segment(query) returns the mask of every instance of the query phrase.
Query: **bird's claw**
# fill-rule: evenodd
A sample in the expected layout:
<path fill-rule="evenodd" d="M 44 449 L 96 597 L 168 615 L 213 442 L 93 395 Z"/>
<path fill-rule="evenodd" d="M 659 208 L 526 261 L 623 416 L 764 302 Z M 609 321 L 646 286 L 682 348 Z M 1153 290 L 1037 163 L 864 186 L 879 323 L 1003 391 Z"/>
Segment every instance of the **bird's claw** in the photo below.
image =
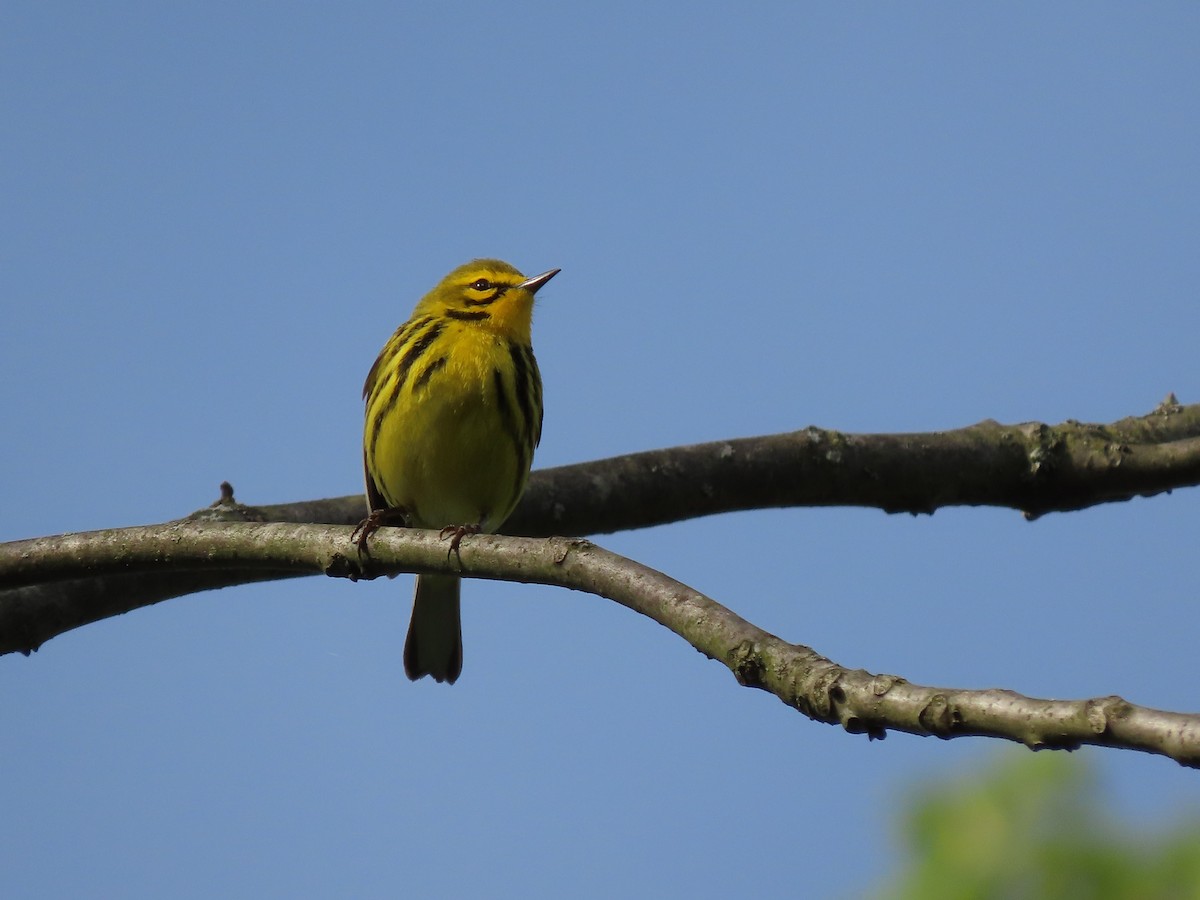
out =
<path fill-rule="evenodd" d="M 368 541 L 371 536 L 382 527 L 389 525 L 407 526 L 407 512 L 401 508 L 392 507 L 371 510 L 367 517 L 360 521 L 349 538 L 357 547 L 360 555 L 369 554 Z"/>

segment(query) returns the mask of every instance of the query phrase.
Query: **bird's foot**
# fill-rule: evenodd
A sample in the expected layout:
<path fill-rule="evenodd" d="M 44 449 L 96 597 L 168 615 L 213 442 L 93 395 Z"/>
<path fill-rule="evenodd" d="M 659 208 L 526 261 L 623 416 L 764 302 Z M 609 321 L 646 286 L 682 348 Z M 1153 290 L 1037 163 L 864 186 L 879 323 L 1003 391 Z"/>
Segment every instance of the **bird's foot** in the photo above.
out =
<path fill-rule="evenodd" d="M 383 526 L 406 526 L 408 517 L 406 511 L 398 506 L 372 510 L 355 528 L 350 537 L 351 541 L 356 544 L 360 555 L 369 554 L 368 543 L 370 537 Z"/>

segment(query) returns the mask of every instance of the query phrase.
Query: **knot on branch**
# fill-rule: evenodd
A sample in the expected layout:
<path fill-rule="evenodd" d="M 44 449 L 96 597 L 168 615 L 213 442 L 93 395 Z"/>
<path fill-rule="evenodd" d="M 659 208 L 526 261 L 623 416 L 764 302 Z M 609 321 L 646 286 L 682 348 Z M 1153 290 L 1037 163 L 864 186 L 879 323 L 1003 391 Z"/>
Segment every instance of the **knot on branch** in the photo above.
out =
<path fill-rule="evenodd" d="M 352 581 L 365 580 L 370 580 L 377 576 L 367 574 L 364 570 L 362 563 L 357 557 L 353 558 L 341 553 L 334 553 L 323 571 L 328 577 L 347 578 Z"/>
<path fill-rule="evenodd" d="M 950 738 L 962 722 L 961 714 L 945 693 L 935 693 L 921 710 L 918 715 L 918 722 L 927 733 L 942 738 Z"/>
<path fill-rule="evenodd" d="M 1131 709 L 1129 702 L 1118 696 L 1113 695 L 1107 697 L 1092 699 L 1087 702 L 1085 714 L 1089 728 L 1097 735 L 1102 735 L 1107 731 L 1118 721 L 1127 717 Z"/>
<path fill-rule="evenodd" d="M 1025 427 L 1030 446 L 1027 457 L 1029 475 L 1036 479 L 1047 476 L 1054 472 L 1065 447 L 1065 443 L 1055 430 L 1045 424 L 1034 423 Z"/>
<path fill-rule="evenodd" d="M 196 511 L 185 517 L 182 521 L 199 522 L 264 522 L 269 520 L 259 509 L 239 503 L 235 498 L 233 486 L 227 481 L 222 481 L 219 498 L 207 507 Z"/>
<path fill-rule="evenodd" d="M 1167 396 L 1155 408 L 1151 414 L 1159 415 L 1164 417 L 1176 414 L 1182 413 L 1184 408 L 1179 402 L 1173 392 L 1169 392 Z"/>
<path fill-rule="evenodd" d="M 733 648 L 730 654 L 730 668 L 740 685 L 764 689 L 764 678 L 766 666 L 761 653 L 761 647 L 758 643 L 748 640 L 741 642 Z"/>

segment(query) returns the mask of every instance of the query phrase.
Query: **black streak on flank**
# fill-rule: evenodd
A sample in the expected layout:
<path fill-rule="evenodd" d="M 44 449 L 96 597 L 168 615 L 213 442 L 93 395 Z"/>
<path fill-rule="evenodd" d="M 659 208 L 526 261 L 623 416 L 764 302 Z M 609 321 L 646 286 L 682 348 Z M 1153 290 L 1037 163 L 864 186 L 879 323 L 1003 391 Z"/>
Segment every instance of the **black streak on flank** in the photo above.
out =
<path fill-rule="evenodd" d="M 532 375 L 531 379 L 534 395 L 534 403 L 538 417 L 535 426 L 532 445 L 535 449 L 540 442 L 540 438 L 542 430 L 544 410 L 543 403 L 543 392 L 539 369 L 530 346 L 524 345 L 522 349 Z"/>
<path fill-rule="evenodd" d="M 433 317 L 426 316 L 419 319 L 408 321 L 399 328 L 389 341 L 374 363 L 366 379 L 363 390 L 363 400 L 378 390 L 381 372 L 406 343 L 411 335 L 425 326 L 431 321 Z"/>
<path fill-rule="evenodd" d="M 396 376 L 396 394 L 401 389 L 412 367 L 425 353 L 441 334 L 443 327 L 439 322 L 429 328 L 425 333 L 411 343 L 398 364 Z"/>
<path fill-rule="evenodd" d="M 419 375 L 415 380 L 413 384 L 413 392 L 419 391 L 430 379 L 435 373 L 446 365 L 448 360 L 446 356 L 441 356 L 428 365 Z"/>
<path fill-rule="evenodd" d="M 369 453 L 373 457 L 383 419 L 392 411 L 398 401 L 408 375 L 412 367 L 438 338 L 443 327 L 440 323 L 434 323 L 424 334 L 409 343 L 397 365 L 390 393 L 387 399 L 378 410 L 373 420 Z M 420 326 L 414 326 L 411 332 L 414 336 Z M 375 385 L 378 390 L 382 385 Z"/>
<path fill-rule="evenodd" d="M 506 389 L 504 377 L 500 369 L 493 369 L 493 379 L 497 405 L 504 429 L 512 441 L 519 446 L 518 431 L 514 418 L 514 411 Z"/>
<path fill-rule="evenodd" d="M 526 437 L 520 446 L 531 448 L 537 443 L 537 437 L 533 406 L 535 402 L 534 393 L 536 389 L 531 378 L 532 374 L 525 348 L 521 345 L 511 341 L 508 346 L 509 352 L 514 368 L 514 392 L 521 412 L 523 433 Z"/>
<path fill-rule="evenodd" d="M 519 490 L 529 466 L 528 450 L 514 417 L 514 410 L 506 389 L 505 380 L 501 371 L 499 368 L 493 370 L 493 377 L 498 406 L 505 431 L 511 443 L 514 452 L 515 470 L 514 495 Z M 519 389 L 515 392 L 519 401 L 522 395 Z"/>

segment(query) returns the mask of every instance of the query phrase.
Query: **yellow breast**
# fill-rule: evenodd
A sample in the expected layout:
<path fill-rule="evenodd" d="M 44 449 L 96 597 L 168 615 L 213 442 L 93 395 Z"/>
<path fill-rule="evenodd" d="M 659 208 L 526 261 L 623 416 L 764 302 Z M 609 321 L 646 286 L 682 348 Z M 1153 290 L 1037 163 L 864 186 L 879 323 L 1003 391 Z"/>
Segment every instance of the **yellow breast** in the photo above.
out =
<path fill-rule="evenodd" d="M 383 377 L 367 401 L 367 469 L 389 505 L 405 509 L 413 526 L 434 528 L 468 524 L 493 532 L 507 518 L 524 488 L 533 447 L 524 448 L 518 423 L 527 428 L 515 397 L 519 387 L 508 340 L 492 332 L 443 319 L 436 337 L 401 377 L 396 370 Z"/>

